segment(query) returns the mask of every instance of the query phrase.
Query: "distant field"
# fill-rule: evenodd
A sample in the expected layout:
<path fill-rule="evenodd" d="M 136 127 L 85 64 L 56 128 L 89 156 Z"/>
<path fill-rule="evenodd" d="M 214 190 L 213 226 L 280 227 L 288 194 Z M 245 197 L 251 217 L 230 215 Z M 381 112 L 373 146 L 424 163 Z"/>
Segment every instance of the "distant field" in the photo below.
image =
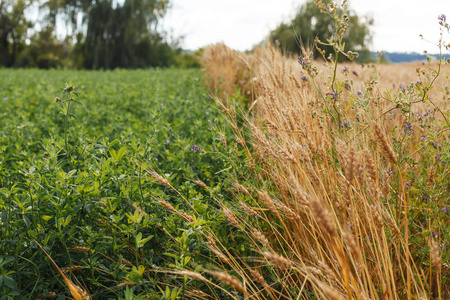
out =
<path fill-rule="evenodd" d="M 355 89 L 364 90 L 364 83 L 372 79 L 376 79 L 378 83 L 377 89 L 382 93 L 390 90 L 394 93 L 397 93 L 406 88 L 411 83 L 416 83 L 418 80 L 427 81 L 423 74 L 418 75 L 417 70 L 419 66 L 423 71 L 428 71 L 432 69 L 437 70 L 437 64 L 435 63 L 428 65 L 427 63 L 417 62 L 409 62 L 411 63 L 389 64 L 365 64 L 365 65 L 349 63 L 349 64 L 341 63 L 339 70 L 342 70 L 346 65 L 350 69 L 346 78 L 355 82 L 354 87 Z M 430 92 L 430 97 L 439 98 L 439 101 L 445 100 L 450 93 L 450 80 L 446 76 L 450 75 L 450 65 L 442 65 L 440 72 L 442 73 L 435 82 L 434 87 Z M 318 63 L 319 67 L 322 64 Z M 353 73 L 354 70 L 356 74 Z"/>

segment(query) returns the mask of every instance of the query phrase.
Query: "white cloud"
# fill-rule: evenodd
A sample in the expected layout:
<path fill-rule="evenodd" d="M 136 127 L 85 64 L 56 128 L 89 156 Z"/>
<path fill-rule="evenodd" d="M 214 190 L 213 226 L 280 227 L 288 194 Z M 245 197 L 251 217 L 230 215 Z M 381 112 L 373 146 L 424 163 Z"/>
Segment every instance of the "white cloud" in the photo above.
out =
<path fill-rule="evenodd" d="M 168 14 L 165 21 L 165 26 L 173 29 L 175 34 L 185 35 L 184 48 L 195 49 L 209 44 L 223 41 L 229 46 L 238 50 L 247 50 L 265 38 L 271 30 L 282 21 L 286 21 L 295 14 L 295 9 L 306 1 L 279 0 L 172 0 L 173 8 Z M 437 52 L 437 48 L 419 38 L 419 34 L 436 43 L 439 37 L 439 29 L 437 16 L 443 13 L 450 16 L 450 0 L 377 0 L 355 0 L 349 2 L 351 7 L 360 15 L 370 14 L 374 17 L 375 23 L 373 28 L 374 36 L 372 50 L 403 51 L 422 51 Z"/>

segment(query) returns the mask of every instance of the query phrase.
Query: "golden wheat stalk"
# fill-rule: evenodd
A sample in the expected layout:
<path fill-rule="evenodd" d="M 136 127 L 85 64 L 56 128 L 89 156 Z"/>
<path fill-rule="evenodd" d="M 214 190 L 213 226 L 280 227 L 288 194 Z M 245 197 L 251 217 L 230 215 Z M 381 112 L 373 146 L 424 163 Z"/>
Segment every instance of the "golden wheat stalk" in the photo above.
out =
<path fill-rule="evenodd" d="M 80 287 L 74 284 L 70 279 L 66 277 L 64 273 L 47 253 L 40 244 L 36 241 L 35 240 L 36 243 L 44 253 L 49 259 L 63 278 L 66 284 L 67 285 L 72 296 L 75 300 L 91 300 L 91 297 L 88 291 L 83 289 Z"/>

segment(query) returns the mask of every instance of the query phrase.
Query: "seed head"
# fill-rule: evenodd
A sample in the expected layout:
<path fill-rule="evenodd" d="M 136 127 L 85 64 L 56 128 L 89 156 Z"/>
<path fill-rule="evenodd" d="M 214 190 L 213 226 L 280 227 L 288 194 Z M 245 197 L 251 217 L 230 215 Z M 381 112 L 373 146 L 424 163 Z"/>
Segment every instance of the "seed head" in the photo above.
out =
<path fill-rule="evenodd" d="M 253 237 L 257 240 L 263 245 L 266 246 L 270 243 L 269 242 L 264 234 L 255 228 L 253 228 L 251 229 Z"/>
<path fill-rule="evenodd" d="M 360 251 L 359 253 L 358 248 L 358 247 L 355 240 L 353 236 L 350 232 L 346 231 L 343 231 L 342 233 L 342 237 L 349 251 L 354 257 L 359 258 Z"/>
<path fill-rule="evenodd" d="M 393 164 L 397 164 L 397 155 L 392 148 L 391 148 L 386 139 L 380 128 L 377 124 L 374 124 L 374 132 L 376 136 L 376 138 L 381 148 L 381 151 L 383 155 L 387 160 Z"/>
<path fill-rule="evenodd" d="M 331 287 L 327 286 L 324 284 L 320 284 L 320 286 L 324 295 L 326 296 L 326 299 L 333 300 L 344 300 L 344 299 L 336 290 Z"/>
<path fill-rule="evenodd" d="M 70 93 L 74 90 L 75 86 L 67 84 L 66 85 L 64 89 L 65 94 L 66 93 Z"/>
<path fill-rule="evenodd" d="M 237 182 L 236 181 L 235 185 L 238 191 L 243 193 L 248 196 L 250 196 L 250 194 L 248 190 L 242 185 Z"/>
<path fill-rule="evenodd" d="M 224 207 L 223 210 L 225 216 L 229 223 L 230 223 L 234 226 L 239 229 L 243 229 L 242 228 L 237 219 L 236 216 L 233 211 L 228 208 Z"/>
<path fill-rule="evenodd" d="M 335 224 L 332 219 L 330 215 L 322 205 L 317 201 L 313 201 L 312 200 L 311 205 L 312 212 L 317 222 L 322 229 L 327 232 L 331 235 L 336 235 L 336 232 L 337 233 Z"/>
<path fill-rule="evenodd" d="M 242 208 L 246 214 L 247 214 L 254 217 L 258 217 L 260 216 L 259 213 L 254 210 L 245 203 L 242 200 L 240 203 Z"/>
<path fill-rule="evenodd" d="M 133 264 L 129 261 L 123 258 L 122 258 L 121 262 L 123 262 L 121 263 L 129 267 L 133 267 Z"/>
<path fill-rule="evenodd" d="M 186 276 L 193 279 L 205 282 L 209 281 L 204 277 L 204 276 L 197 272 L 192 271 L 188 270 L 183 270 L 177 273 L 178 274 L 184 276 Z"/>
<path fill-rule="evenodd" d="M 176 209 L 168 202 L 163 200 L 159 202 L 162 206 L 171 211 L 176 212 Z"/>
<path fill-rule="evenodd" d="M 191 223 L 195 221 L 195 219 L 190 215 L 186 213 L 182 212 L 180 212 L 179 215 L 187 221 Z"/>
<path fill-rule="evenodd" d="M 272 264 L 279 267 L 281 269 L 287 269 L 291 267 L 292 265 L 292 263 L 286 258 L 285 257 L 273 252 L 268 252 L 268 251 L 262 253 L 265 258 Z"/>
<path fill-rule="evenodd" d="M 257 269 L 250 268 L 249 270 L 250 274 L 254 281 L 266 287 L 268 285 L 264 278 L 259 271 L 255 270 Z"/>
<path fill-rule="evenodd" d="M 135 286 L 136 284 L 132 282 L 128 281 L 123 281 L 117 285 L 116 284 L 116 288 L 122 288 L 130 286 L 131 287 Z"/>
<path fill-rule="evenodd" d="M 141 208 L 136 205 L 137 204 L 132 203 L 132 205 L 133 209 L 138 211 L 141 215 L 145 217 L 146 215 L 147 217 L 147 213 L 142 210 Z"/>
<path fill-rule="evenodd" d="M 195 181 L 196 184 L 206 189 L 207 189 L 207 185 L 202 181 L 200 180 Z"/>
<path fill-rule="evenodd" d="M 439 272 L 441 267 L 441 258 L 439 252 L 439 247 L 434 240 L 431 241 L 431 245 L 430 254 L 432 263 L 435 268 L 437 272 Z"/>
<path fill-rule="evenodd" d="M 265 206 L 276 216 L 279 218 L 281 217 L 276 207 L 275 206 L 273 201 L 267 192 L 263 191 L 258 191 L 258 194 L 259 198 L 264 205 Z"/>
<path fill-rule="evenodd" d="M 148 172 L 150 173 L 150 175 L 160 184 L 164 186 L 170 187 L 170 184 L 167 179 L 163 178 L 163 177 L 153 170 Z"/>
<path fill-rule="evenodd" d="M 215 277 L 220 281 L 224 283 L 243 294 L 247 294 L 244 286 L 239 279 L 225 272 L 215 271 L 208 271 L 208 273 L 209 273 Z"/>
<path fill-rule="evenodd" d="M 85 253 L 90 251 L 90 248 L 86 247 L 78 246 L 76 246 L 71 249 L 77 252 Z"/>
<path fill-rule="evenodd" d="M 73 265 L 73 266 L 69 268 L 69 267 L 61 269 L 63 273 L 74 272 L 78 271 L 82 269 L 82 266 L 78 265 Z"/>

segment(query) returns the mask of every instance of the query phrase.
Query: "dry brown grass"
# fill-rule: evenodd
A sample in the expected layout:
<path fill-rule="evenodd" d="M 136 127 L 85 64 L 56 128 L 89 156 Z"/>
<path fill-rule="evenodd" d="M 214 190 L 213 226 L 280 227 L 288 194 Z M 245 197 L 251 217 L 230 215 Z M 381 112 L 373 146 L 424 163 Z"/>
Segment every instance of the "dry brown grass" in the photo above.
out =
<path fill-rule="evenodd" d="M 206 47 L 205 47 L 201 62 L 202 67 L 208 70 L 206 81 L 207 85 L 211 91 L 222 99 L 226 100 L 235 94 L 235 88 L 242 88 L 242 91 L 249 96 L 249 90 L 247 87 L 249 80 L 249 69 L 245 62 L 245 55 L 229 48 L 224 43 L 220 43 Z"/>
<path fill-rule="evenodd" d="M 352 83 L 354 90 L 366 90 L 366 97 L 372 101 L 364 108 L 351 105 L 349 91 L 342 91 L 342 102 L 338 109 L 343 120 L 359 117 L 360 122 L 352 122 L 351 130 L 342 130 L 328 115 L 320 112 L 326 107 L 320 96 L 327 94 L 329 68 L 320 65 L 316 91 L 311 84 L 299 79 L 305 72 L 294 59 L 284 57 L 274 48 L 258 49 L 252 57 L 243 58 L 242 54 L 224 49 L 222 45 L 208 47 L 206 68 L 211 82 L 223 84 L 222 79 L 230 78 L 229 84 L 249 87 L 254 98 L 250 112 L 253 118 L 247 122 L 251 132 L 252 151 L 247 150 L 249 160 L 261 167 L 256 178 L 236 178 L 236 200 L 243 209 L 232 216 L 227 208 L 228 221 L 248 235 L 256 252 L 261 256 L 257 258 L 228 258 L 233 261 L 242 261 L 228 266 L 248 280 L 242 288 L 250 299 L 308 299 L 306 290 L 324 299 L 417 299 L 450 297 L 449 287 L 439 287 L 441 257 L 434 241 L 431 248 L 431 264 L 425 265 L 412 259 L 408 221 L 409 204 L 401 174 L 405 174 L 409 167 L 398 163 L 398 159 L 389 142 L 393 138 L 388 128 L 404 125 L 405 119 L 380 91 L 391 88 L 397 91 L 402 83 L 416 82 L 418 77 L 413 64 L 371 66 L 349 65 L 350 73 L 341 75 Z M 429 97 L 443 109 L 447 109 L 442 93 L 432 92 Z M 239 83 L 239 70 L 249 70 L 251 82 Z M 387 174 L 392 170 L 400 173 L 400 182 L 393 184 Z M 218 53 L 233 56 L 226 59 L 213 57 Z M 251 208 L 245 203 L 250 199 L 259 206 Z M 446 82 L 442 77 L 434 85 L 438 87 Z M 368 88 L 368 83 L 376 79 L 379 84 Z M 418 140 L 422 132 L 418 128 L 414 134 Z M 233 122 L 231 114 L 227 114 L 228 122 Z M 235 127 L 236 134 L 242 139 L 240 131 Z M 415 109 L 424 109 L 421 103 Z M 245 267 L 249 262 L 254 267 Z"/>

